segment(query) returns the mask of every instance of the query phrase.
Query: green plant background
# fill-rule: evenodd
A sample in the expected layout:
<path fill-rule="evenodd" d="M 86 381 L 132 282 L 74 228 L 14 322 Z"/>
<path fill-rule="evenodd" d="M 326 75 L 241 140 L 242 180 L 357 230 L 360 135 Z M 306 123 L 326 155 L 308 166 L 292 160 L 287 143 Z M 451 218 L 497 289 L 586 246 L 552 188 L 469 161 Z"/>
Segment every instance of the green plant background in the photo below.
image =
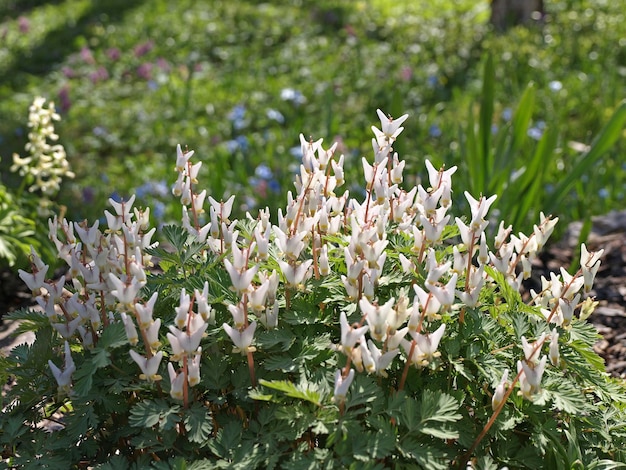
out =
<path fill-rule="evenodd" d="M 499 35 L 489 27 L 489 2 L 469 0 L 401 1 L 184 1 L 146 0 L 73 1 L 0 0 L 0 152 L 5 184 L 17 186 L 12 176 L 5 174 L 13 151 L 23 152 L 27 108 L 35 94 L 54 100 L 64 118 L 58 128 L 77 179 L 66 183 L 59 202 L 67 206 L 71 219 L 99 218 L 108 197 L 127 197 L 136 191 L 140 205 L 151 205 L 157 224 L 179 219 L 178 209 L 168 202 L 176 143 L 190 146 L 205 163 L 203 179 L 214 196 L 238 194 L 236 211 L 281 205 L 298 164 L 298 134 L 340 142 L 348 172 L 360 172 L 360 158 L 368 153 L 369 127 L 377 107 L 394 116 L 411 114 L 405 125 L 412 140 L 399 143 L 397 151 L 408 160 L 408 174 L 417 179 L 427 155 L 436 164 L 457 165 L 471 178 L 456 190 L 507 192 L 509 200 L 498 200 L 497 207 L 505 220 L 523 230 L 533 223 L 539 210 L 548 210 L 566 222 L 623 207 L 626 176 L 624 133 L 625 112 L 619 105 L 626 95 L 626 23 L 621 2 L 593 0 L 549 2 L 543 27 L 515 28 Z M 614 116 L 611 134 L 596 158 L 584 158 L 586 148 Z"/>

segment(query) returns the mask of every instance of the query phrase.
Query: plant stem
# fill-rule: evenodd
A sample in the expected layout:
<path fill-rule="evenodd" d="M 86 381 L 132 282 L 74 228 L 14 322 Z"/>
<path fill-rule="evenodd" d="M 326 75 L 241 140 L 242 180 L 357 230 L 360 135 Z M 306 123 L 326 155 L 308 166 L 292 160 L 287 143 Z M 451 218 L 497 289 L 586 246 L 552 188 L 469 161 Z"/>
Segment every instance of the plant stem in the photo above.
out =
<path fill-rule="evenodd" d="M 253 353 L 249 350 L 247 353 L 248 366 L 251 380 L 251 383 L 253 388 L 257 386 L 257 384 L 254 365 Z"/>

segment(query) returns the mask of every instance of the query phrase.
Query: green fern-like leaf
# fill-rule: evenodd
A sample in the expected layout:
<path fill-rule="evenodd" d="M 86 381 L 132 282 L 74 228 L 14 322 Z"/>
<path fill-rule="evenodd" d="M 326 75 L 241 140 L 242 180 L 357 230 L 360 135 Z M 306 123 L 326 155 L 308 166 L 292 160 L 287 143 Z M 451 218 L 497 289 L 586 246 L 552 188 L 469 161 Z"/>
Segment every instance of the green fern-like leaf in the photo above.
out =
<path fill-rule="evenodd" d="M 199 444 L 205 444 L 212 430 L 212 422 L 211 417 L 207 409 L 203 406 L 195 402 L 185 413 L 184 422 L 188 437 L 190 441 Z"/>
<path fill-rule="evenodd" d="M 309 389 L 305 389 L 302 387 L 286 380 L 273 380 L 275 381 L 259 380 L 260 384 L 266 387 L 282 392 L 287 396 L 312 403 L 318 406 L 321 406 L 321 394 L 317 391 Z"/>
<path fill-rule="evenodd" d="M 130 410 L 129 424 L 134 427 L 143 427 L 148 428 L 156 425 L 162 422 L 163 419 L 169 416 L 173 413 L 178 413 L 180 407 L 176 405 L 172 406 L 163 400 L 145 400 L 137 404 Z"/>

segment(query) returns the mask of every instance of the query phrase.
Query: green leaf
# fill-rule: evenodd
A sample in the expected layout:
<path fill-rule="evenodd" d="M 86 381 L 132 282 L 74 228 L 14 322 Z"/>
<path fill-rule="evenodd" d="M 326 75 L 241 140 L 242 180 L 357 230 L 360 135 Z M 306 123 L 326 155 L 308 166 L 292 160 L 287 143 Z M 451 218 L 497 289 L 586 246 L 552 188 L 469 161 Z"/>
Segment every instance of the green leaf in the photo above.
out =
<path fill-rule="evenodd" d="M 97 470 L 127 470 L 129 467 L 128 462 L 124 456 L 118 455 L 113 455 L 107 463 L 101 464 L 94 467 Z"/>
<path fill-rule="evenodd" d="M 162 229 L 162 234 L 168 244 L 172 245 L 176 251 L 176 252 L 181 253 L 184 249 L 187 242 L 189 238 L 188 232 L 181 226 L 171 224 L 173 225 L 165 225 Z"/>
<path fill-rule="evenodd" d="M 493 60 L 493 56 L 489 54 L 485 62 L 483 72 L 483 84 L 481 96 L 481 100 L 479 122 L 479 132 L 480 152 L 482 163 L 483 173 L 489 180 L 492 173 L 494 164 L 493 159 L 493 154 L 491 150 L 491 141 L 495 94 L 495 70 Z"/>
<path fill-rule="evenodd" d="M 114 349 L 128 344 L 128 340 L 125 331 L 123 323 L 120 321 L 109 324 L 104 330 L 100 336 L 98 342 L 98 348 L 107 349 Z"/>
<path fill-rule="evenodd" d="M 3 314 L 3 319 L 14 321 L 19 321 L 18 327 L 14 330 L 13 335 L 18 335 L 22 333 L 33 331 L 37 331 L 41 328 L 49 325 L 50 323 L 48 318 L 40 312 L 26 308 L 25 308 Z"/>
<path fill-rule="evenodd" d="M 419 427 L 420 423 L 420 416 L 419 416 L 417 403 L 414 399 L 407 397 L 405 400 L 404 405 L 401 409 L 401 419 L 400 424 L 407 427 L 410 432 L 416 431 Z"/>
<path fill-rule="evenodd" d="M 171 405 L 161 399 L 156 400 L 145 400 L 133 406 L 130 412 L 129 422 L 132 427 L 142 427 L 149 428 L 158 424 L 164 429 L 170 429 L 174 422 L 179 422 L 179 417 L 171 417 L 172 413 L 177 413 L 181 408 L 177 405 Z"/>
<path fill-rule="evenodd" d="M 213 452 L 220 457 L 225 458 L 232 454 L 241 441 L 241 435 L 242 429 L 240 424 L 234 421 L 229 421 L 225 426 L 220 429 L 214 439 L 208 440 L 208 445 L 212 452 Z"/>
<path fill-rule="evenodd" d="M 275 390 L 283 392 L 286 396 L 310 402 L 318 406 L 321 406 L 321 396 L 319 392 L 309 389 L 305 389 L 301 386 L 285 380 L 280 381 L 276 380 L 272 381 L 260 380 L 259 383 L 264 386 Z"/>
<path fill-rule="evenodd" d="M 351 388 L 346 401 L 346 410 L 352 410 L 361 407 L 364 405 L 368 405 L 375 401 L 380 395 L 380 389 L 371 377 L 361 374 L 357 374 L 351 386 Z M 366 411 L 370 407 L 365 407 L 361 411 Z"/>
<path fill-rule="evenodd" d="M 556 187 L 548 202 L 547 209 L 548 212 L 553 212 L 566 196 L 575 182 L 579 181 L 583 174 L 592 173 L 594 167 L 600 159 L 616 142 L 622 135 L 626 121 L 626 101 L 622 101 L 608 122 L 601 130 L 592 143 L 590 148 L 564 177 Z"/>
<path fill-rule="evenodd" d="M 391 454 L 395 447 L 397 439 L 397 432 L 394 425 L 393 427 L 389 420 L 379 415 L 370 420 L 370 423 L 378 429 L 375 433 L 368 433 L 367 443 L 368 451 L 373 459 L 382 459 L 387 457 Z"/>
<path fill-rule="evenodd" d="M 195 403 L 186 411 L 184 420 L 185 428 L 187 432 L 188 439 L 192 442 L 199 444 L 204 444 L 207 440 L 213 428 L 212 419 L 209 412 L 205 407 L 198 403 Z"/>
<path fill-rule="evenodd" d="M 519 197 L 511 197 L 510 199 L 515 209 L 516 217 L 508 221 L 515 226 L 520 226 L 525 223 L 530 212 L 533 217 L 537 215 L 541 206 L 542 197 L 545 191 L 543 185 L 545 169 L 553 159 L 555 155 L 555 151 L 558 141 L 559 134 L 556 128 L 548 127 L 541 138 L 533 155 L 527 165 L 527 169 L 520 179 L 521 180 L 512 186 L 519 188 Z"/>
<path fill-rule="evenodd" d="M 294 361 L 292 357 L 287 355 L 274 355 L 263 361 L 263 365 L 266 369 L 271 371 L 278 370 L 285 372 L 293 372 L 297 370 L 297 365 Z"/>
<path fill-rule="evenodd" d="M 524 91 L 513 117 L 512 124 L 513 139 L 511 144 L 510 153 L 512 154 L 518 150 L 527 137 L 527 133 L 532 116 L 535 100 L 535 86 L 533 82 L 530 82 Z"/>
<path fill-rule="evenodd" d="M 410 435 L 401 439 L 397 447 L 401 454 L 405 457 L 415 461 L 423 468 L 430 470 L 445 470 L 449 469 L 449 462 L 445 453 L 441 450 L 419 441 Z"/>
<path fill-rule="evenodd" d="M 287 351 L 295 341 L 295 336 L 289 329 L 275 329 L 261 332 L 256 336 L 256 342 L 263 351 L 266 351 L 278 345 L 280 351 Z"/>
<path fill-rule="evenodd" d="M 576 386 L 564 377 L 561 376 L 557 377 L 550 377 L 550 379 L 545 381 L 544 387 L 548 398 L 552 400 L 556 409 L 575 415 L 579 415 L 586 411 L 588 406 L 584 393 L 579 386 Z"/>
<path fill-rule="evenodd" d="M 456 412 L 461 404 L 452 396 L 444 393 L 435 393 L 426 389 L 422 395 L 419 410 L 419 414 L 420 422 L 417 430 L 422 433 L 427 434 L 442 439 L 452 439 L 460 437 L 458 431 L 450 428 L 443 423 L 455 422 L 462 418 L 461 414 Z"/>
<path fill-rule="evenodd" d="M 456 398 L 450 395 L 444 393 L 425 390 L 422 395 L 422 399 L 420 403 L 420 414 L 422 422 L 428 421 L 445 422 L 457 422 L 462 416 L 457 411 L 460 405 Z"/>
<path fill-rule="evenodd" d="M 86 396 L 90 391 L 92 387 L 93 383 L 93 376 L 98 368 L 93 367 L 89 361 L 85 361 L 76 371 L 73 376 L 74 382 L 73 391 L 80 396 Z"/>

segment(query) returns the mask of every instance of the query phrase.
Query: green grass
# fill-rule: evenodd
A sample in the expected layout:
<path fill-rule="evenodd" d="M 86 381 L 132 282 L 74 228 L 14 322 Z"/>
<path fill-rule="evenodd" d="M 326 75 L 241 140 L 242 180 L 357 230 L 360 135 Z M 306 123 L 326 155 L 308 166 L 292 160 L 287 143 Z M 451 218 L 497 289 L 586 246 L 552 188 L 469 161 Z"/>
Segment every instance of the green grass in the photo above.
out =
<path fill-rule="evenodd" d="M 236 192 L 241 209 L 283 205 L 298 160 L 289 151 L 298 144 L 298 134 L 324 139 L 328 145 L 340 138 L 351 176 L 360 175 L 360 157 L 370 157 L 370 126 L 376 123 L 376 107 L 392 115 L 411 114 L 396 150 L 409 160 L 407 174 L 419 179 L 426 156 L 440 164 L 461 166 L 457 179 L 467 178 L 467 123 L 471 116 L 478 122 L 485 56 L 492 54 L 495 74 L 491 123 L 502 132 L 510 125 L 507 114 L 516 109 L 529 82 L 534 82 L 534 99 L 527 126 L 539 134 L 543 125 L 555 132 L 554 151 L 543 175 L 544 201 L 581 159 L 580 144 L 589 145 L 626 95 L 626 22 L 618 2 L 594 0 L 548 2 L 549 15 L 543 28 L 516 28 L 501 36 L 488 27 L 488 1 L 293 1 L 120 1 L 94 2 L 75 0 L 49 2 L 0 0 L 0 35 L 5 39 L 0 54 L 0 163 L 6 171 L 12 151 L 22 152 L 28 104 L 37 93 L 63 104 L 60 93 L 70 99 L 58 128 L 77 178 L 67 183 L 61 198 L 72 218 L 96 218 L 111 194 L 126 196 L 140 188 L 140 202 L 159 207 L 160 221 L 178 218 L 177 205 L 158 183 L 172 184 L 176 143 L 190 146 L 204 161 L 202 180 L 215 198 Z M 626 173 L 623 136 L 600 157 L 593 169 L 577 178 L 561 204 L 552 209 L 565 222 L 624 207 Z M 512 169 L 519 169 L 537 153 L 537 141 L 523 134 Z M 300 103 L 283 99 L 285 89 L 294 90 L 306 99 Z M 233 109 L 246 109 L 241 119 L 233 119 Z M 270 110 L 281 112 L 282 120 L 273 119 Z M 532 215 L 543 207 L 529 207 Z M 531 219 L 515 218 L 527 224 Z"/>

